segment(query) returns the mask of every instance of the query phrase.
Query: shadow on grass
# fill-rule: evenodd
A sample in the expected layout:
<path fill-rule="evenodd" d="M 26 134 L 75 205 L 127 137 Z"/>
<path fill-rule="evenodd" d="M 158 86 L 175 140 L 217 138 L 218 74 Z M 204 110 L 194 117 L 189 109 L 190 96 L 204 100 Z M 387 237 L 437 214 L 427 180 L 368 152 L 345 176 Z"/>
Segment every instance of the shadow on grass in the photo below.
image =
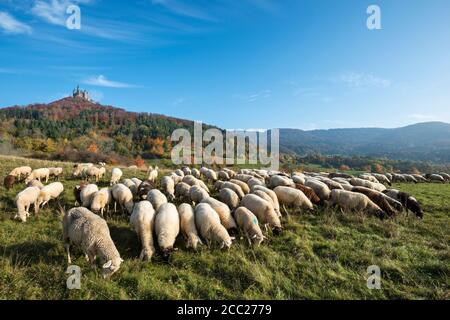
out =
<path fill-rule="evenodd" d="M 109 226 L 111 236 L 120 254 L 123 259 L 133 259 L 139 257 L 140 253 L 140 243 L 136 234 L 134 231 L 127 227 L 113 226 Z"/>
<path fill-rule="evenodd" d="M 22 263 L 37 264 L 42 262 L 48 264 L 57 265 L 61 265 L 61 258 L 58 253 L 58 248 L 57 244 L 49 242 L 41 241 L 34 241 L 32 242 L 29 241 L 21 243 L 12 245 L 5 247 L 3 255 L 6 257 L 9 257 L 14 264 L 18 263 Z"/>

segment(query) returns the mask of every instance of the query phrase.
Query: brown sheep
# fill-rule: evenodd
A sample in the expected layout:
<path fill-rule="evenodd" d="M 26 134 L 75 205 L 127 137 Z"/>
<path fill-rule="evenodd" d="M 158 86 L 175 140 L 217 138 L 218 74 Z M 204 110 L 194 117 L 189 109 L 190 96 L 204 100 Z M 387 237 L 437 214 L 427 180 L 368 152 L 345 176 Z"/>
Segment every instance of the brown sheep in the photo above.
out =
<path fill-rule="evenodd" d="M 13 187 L 16 182 L 16 180 L 15 176 L 9 175 L 4 178 L 4 187 L 8 190 L 9 190 Z"/>
<path fill-rule="evenodd" d="M 397 212 L 390 204 L 386 197 L 386 195 L 378 191 L 363 187 L 353 187 L 351 192 L 355 192 L 360 193 L 365 195 L 383 210 L 389 217 L 394 217 L 397 213 Z"/>
<path fill-rule="evenodd" d="M 300 184 L 296 184 L 296 189 L 297 189 L 303 192 L 306 196 L 313 204 L 318 205 L 321 203 L 321 200 L 311 187 L 307 187 L 305 186 Z"/>

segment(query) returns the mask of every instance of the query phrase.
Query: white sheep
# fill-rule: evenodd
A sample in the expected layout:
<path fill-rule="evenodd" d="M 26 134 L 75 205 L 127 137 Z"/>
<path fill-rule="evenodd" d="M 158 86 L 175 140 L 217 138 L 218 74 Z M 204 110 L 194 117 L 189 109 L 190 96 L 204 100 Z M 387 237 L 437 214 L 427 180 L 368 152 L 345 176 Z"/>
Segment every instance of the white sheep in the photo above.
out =
<path fill-rule="evenodd" d="M 280 203 L 284 205 L 291 206 L 295 208 L 313 210 L 313 205 L 311 202 L 302 191 L 294 188 L 288 187 L 279 186 L 274 189 L 274 191 Z"/>
<path fill-rule="evenodd" d="M 328 200 L 330 196 L 331 192 L 331 191 L 328 186 L 324 183 L 318 180 L 313 178 L 306 179 L 305 184 L 305 186 L 306 186 L 312 189 L 322 201 Z"/>
<path fill-rule="evenodd" d="M 235 183 L 231 182 L 224 182 L 220 184 L 219 190 L 226 188 L 233 190 L 239 197 L 239 199 L 242 199 L 245 195 L 245 194 L 241 187 Z"/>
<path fill-rule="evenodd" d="M 219 197 L 220 201 L 226 204 L 231 210 L 235 210 L 239 205 L 240 201 L 240 199 L 236 192 L 228 188 L 222 188 L 219 193 Z"/>
<path fill-rule="evenodd" d="M 112 186 L 118 183 L 119 183 L 120 179 L 122 178 L 123 174 L 122 170 L 118 168 L 113 168 L 111 173 L 111 177 L 110 184 Z"/>
<path fill-rule="evenodd" d="M 124 212 L 124 207 L 128 213 L 131 214 L 133 209 L 134 204 L 133 201 L 133 195 L 130 189 L 124 185 L 122 184 L 117 184 L 115 185 L 114 185 L 111 191 L 112 197 L 114 201 L 114 212 L 118 211 L 117 210 L 117 204 L 119 204 L 122 209 L 122 212 Z"/>
<path fill-rule="evenodd" d="M 191 175 L 198 179 L 200 179 L 201 175 L 200 171 L 198 169 L 194 168 L 191 171 Z"/>
<path fill-rule="evenodd" d="M 268 184 L 271 188 L 275 188 L 279 186 L 282 186 L 295 187 L 295 184 L 293 180 L 287 177 L 279 175 L 274 175 L 269 178 L 269 184 Z"/>
<path fill-rule="evenodd" d="M 94 213 L 98 213 L 99 211 L 103 217 L 105 209 L 112 203 L 112 197 L 111 190 L 108 188 L 102 188 L 102 189 L 93 194 L 91 204 L 91 209 Z"/>
<path fill-rule="evenodd" d="M 45 186 L 38 180 L 33 180 L 27 183 L 27 187 L 39 187 L 37 188 L 41 189 Z"/>
<path fill-rule="evenodd" d="M 247 181 L 253 178 L 253 176 L 249 174 L 241 174 L 243 173 L 235 175 L 234 179 L 239 180 L 243 182 L 247 183 Z"/>
<path fill-rule="evenodd" d="M 252 178 L 248 180 L 247 184 L 250 189 L 249 191 L 253 189 L 253 187 L 257 185 L 261 186 L 265 186 L 265 183 L 259 179 L 255 178 Z"/>
<path fill-rule="evenodd" d="M 161 187 L 166 195 L 169 201 L 174 201 L 175 199 L 175 184 L 174 180 L 170 177 L 168 176 L 164 176 L 161 180 Z"/>
<path fill-rule="evenodd" d="M 275 211 L 272 204 L 265 200 L 254 194 L 248 194 L 243 198 L 241 202 L 241 206 L 244 206 L 257 216 L 259 221 L 264 225 L 268 225 L 272 227 L 274 234 L 280 234 L 282 230 L 281 222 L 279 216 Z"/>
<path fill-rule="evenodd" d="M 152 182 L 156 182 L 156 181 L 158 177 L 158 172 L 159 168 L 157 166 L 154 168 L 153 169 L 150 165 L 148 173 L 148 180 Z"/>
<path fill-rule="evenodd" d="M 230 176 L 228 172 L 224 170 L 220 170 L 217 175 L 218 177 L 218 179 L 226 181 L 230 180 Z"/>
<path fill-rule="evenodd" d="M 175 174 L 176 173 L 171 173 L 170 176 L 172 180 L 173 180 L 175 185 L 177 185 L 177 184 L 182 182 L 183 178 L 183 177 L 180 176 Z"/>
<path fill-rule="evenodd" d="M 30 215 L 29 211 L 32 204 L 34 204 L 36 213 L 36 203 L 40 193 L 40 189 L 36 187 L 29 187 L 17 194 L 15 201 L 16 206 L 19 212 L 15 215 L 14 219 L 20 219 L 24 223 Z"/>
<path fill-rule="evenodd" d="M 209 181 L 214 182 L 218 180 L 217 174 L 214 170 L 205 168 L 204 172 L 203 170 L 203 173 L 201 169 L 200 171 L 205 177 L 207 181 Z"/>
<path fill-rule="evenodd" d="M 106 172 L 106 171 L 105 167 L 98 168 L 93 166 L 88 168 L 85 171 L 85 178 L 88 180 L 93 177 L 97 183 L 103 177 Z"/>
<path fill-rule="evenodd" d="M 195 250 L 197 250 L 198 245 L 203 245 L 198 234 L 195 222 L 195 215 L 194 210 L 190 204 L 184 203 L 178 207 L 178 211 L 180 218 L 180 225 L 181 231 L 185 239 L 187 248 L 191 247 Z"/>
<path fill-rule="evenodd" d="M 329 205 L 337 205 L 345 212 L 357 211 L 358 212 L 366 212 L 380 217 L 384 216 L 383 210 L 369 199 L 366 195 L 349 191 L 335 189 L 331 191 L 330 200 Z"/>
<path fill-rule="evenodd" d="M 89 168 L 95 166 L 91 163 L 86 163 L 82 164 L 77 164 L 74 166 L 74 170 L 73 175 L 75 177 L 84 177 L 86 172 L 88 169 Z"/>
<path fill-rule="evenodd" d="M 256 245 L 260 245 L 265 238 L 260 228 L 257 217 L 249 210 L 244 207 L 240 207 L 236 209 L 235 214 L 236 221 L 239 228 L 244 234 L 248 240 L 248 241 L 251 246 L 252 240 Z"/>
<path fill-rule="evenodd" d="M 136 185 L 133 180 L 129 179 L 125 179 L 124 181 L 123 179 L 123 184 L 128 187 L 134 196 L 138 195 L 137 194 L 138 188 L 140 186 L 136 186 Z"/>
<path fill-rule="evenodd" d="M 168 259 L 170 255 L 174 250 L 174 245 L 177 237 L 180 231 L 180 220 L 179 215 L 177 209 L 175 205 L 171 203 L 166 203 L 161 206 L 157 212 L 155 220 L 155 233 L 157 237 L 159 247 L 160 247 L 164 259 Z"/>
<path fill-rule="evenodd" d="M 195 208 L 195 221 L 197 229 L 202 237 L 206 240 L 207 245 L 210 247 L 212 243 L 219 243 L 221 249 L 225 248 L 229 249 L 232 244 L 232 239 L 228 233 L 226 229 L 221 223 L 219 215 L 208 203 L 199 203 Z"/>
<path fill-rule="evenodd" d="M 180 169 L 178 169 L 174 171 L 174 175 L 175 174 L 181 177 L 184 177 L 185 175 L 184 171 Z"/>
<path fill-rule="evenodd" d="M 270 197 L 272 201 L 271 202 L 273 206 L 275 211 L 280 218 L 281 216 L 280 206 L 279 203 L 278 198 L 274 191 L 264 186 L 255 185 L 253 188 L 253 191 L 261 191 L 265 193 Z"/>
<path fill-rule="evenodd" d="M 41 181 L 41 183 L 44 179 L 46 184 L 47 183 L 49 179 L 50 172 L 48 168 L 39 168 L 41 169 L 36 169 L 32 171 L 30 175 L 26 178 L 25 183 L 29 183 L 31 181 L 36 179 L 37 180 Z"/>
<path fill-rule="evenodd" d="M 140 185 L 141 185 L 143 181 L 137 178 L 132 178 L 131 180 L 135 185 L 137 189 Z"/>
<path fill-rule="evenodd" d="M 102 265 L 102 275 L 106 279 L 119 270 L 120 266 L 123 261 L 110 235 L 109 229 L 105 220 L 85 208 L 79 208 L 74 208 L 64 213 L 64 217 L 62 222 L 63 230 L 63 239 L 67 252 L 68 264 L 71 265 L 70 248 L 71 245 L 79 246 L 86 255 L 90 263 L 94 263 L 97 257 Z"/>
<path fill-rule="evenodd" d="M 238 229 L 235 221 L 233 218 L 229 207 L 224 203 L 211 197 L 207 198 L 200 203 L 206 203 L 210 205 L 218 214 L 220 218 L 220 220 L 223 226 L 228 230 Z"/>
<path fill-rule="evenodd" d="M 192 171 L 189 167 L 185 166 L 180 169 L 183 171 L 183 176 L 186 175 L 191 175 L 192 173 Z"/>
<path fill-rule="evenodd" d="M 38 213 L 41 206 L 44 207 L 50 200 L 57 199 L 61 194 L 64 190 L 64 188 L 63 184 L 59 182 L 55 182 L 43 187 L 44 188 L 40 189 L 40 193 L 36 202 L 35 209 L 36 209 L 36 213 Z"/>
<path fill-rule="evenodd" d="M 190 201 L 189 193 L 191 186 L 186 183 L 182 182 L 179 182 L 175 187 L 175 195 L 177 198 L 183 200 L 181 201 L 187 200 L 189 199 Z"/>
<path fill-rule="evenodd" d="M 189 196 L 190 200 L 194 203 L 199 203 L 208 198 L 209 197 L 209 193 L 207 192 L 202 188 L 199 186 L 195 185 L 189 188 Z"/>
<path fill-rule="evenodd" d="M 98 186 L 94 184 L 90 184 L 84 187 L 83 187 L 80 193 L 81 206 L 87 208 L 89 208 L 91 204 L 93 196 L 98 190 Z"/>
<path fill-rule="evenodd" d="M 141 249 L 140 259 L 146 261 L 150 261 L 155 251 L 153 239 L 153 234 L 155 219 L 155 211 L 153 207 L 149 201 L 142 201 L 135 204 L 130 218 L 130 222 L 138 237 L 141 242 L 142 250 Z"/>
<path fill-rule="evenodd" d="M 47 169 L 49 169 L 49 176 L 54 178 L 58 180 L 63 173 L 63 168 L 59 167 L 52 167 Z"/>
<path fill-rule="evenodd" d="M 29 176 L 31 174 L 32 170 L 32 168 L 28 166 L 21 166 L 23 167 L 18 167 L 12 170 L 9 174 L 10 175 L 16 177 L 19 181 L 23 175 L 24 178 L 25 177 Z"/>
<path fill-rule="evenodd" d="M 282 217 L 281 213 L 278 209 L 278 212 L 275 208 L 275 205 L 271 197 L 266 193 L 261 190 L 253 190 L 252 193 L 267 201 L 273 205 L 275 211 L 280 218 Z"/>
<path fill-rule="evenodd" d="M 250 188 L 248 184 L 247 185 L 248 181 L 252 180 L 254 178 L 250 179 L 246 182 L 244 182 L 240 180 L 235 179 L 231 179 L 229 182 L 233 183 L 241 187 L 242 190 L 244 194 L 245 195 L 250 193 Z"/>
<path fill-rule="evenodd" d="M 382 192 L 387 189 L 386 188 L 383 184 L 379 183 L 375 183 L 370 181 L 359 178 L 352 178 L 350 181 L 350 183 L 354 186 L 359 186 L 364 187 L 375 190 L 381 192 Z"/>
<path fill-rule="evenodd" d="M 160 191 L 157 189 L 153 189 L 149 191 L 147 195 L 147 200 L 151 202 L 153 206 L 154 210 L 158 212 L 160 207 L 164 204 L 168 203 L 167 197 Z"/>
<path fill-rule="evenodd" d="M 301 173 L 295 173 L 292 177 L 293 182 L 297 184 L 301 184 L 304 185 L 305 183 L 305 175 Z"/>

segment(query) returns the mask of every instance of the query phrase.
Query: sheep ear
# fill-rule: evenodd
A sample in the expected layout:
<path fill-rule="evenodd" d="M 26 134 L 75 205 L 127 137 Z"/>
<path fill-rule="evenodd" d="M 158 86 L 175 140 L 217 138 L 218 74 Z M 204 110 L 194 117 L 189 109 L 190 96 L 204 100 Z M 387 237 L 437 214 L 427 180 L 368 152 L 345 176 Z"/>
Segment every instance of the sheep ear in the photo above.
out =
<path fill-rule="evenodd" d="M 112 264 L 112 260 L 110 260 L 104 264 L 103 267 L 105 269 L 106 269 L 110 268 Z"/>

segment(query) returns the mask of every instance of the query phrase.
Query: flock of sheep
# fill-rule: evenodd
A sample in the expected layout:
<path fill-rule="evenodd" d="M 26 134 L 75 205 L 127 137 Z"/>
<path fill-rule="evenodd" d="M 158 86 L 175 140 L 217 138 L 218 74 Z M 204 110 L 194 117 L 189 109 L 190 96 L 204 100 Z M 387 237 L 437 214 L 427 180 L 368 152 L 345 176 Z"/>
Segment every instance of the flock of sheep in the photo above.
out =
<path fill-rule="evenodd" d="M 142 248 L 140 258 L 147 261 L 151 259 L 158 247 L 163 258 L 168 259 L 174 250 L 175 241 L 180 233 L 184 238 L 186 247 L 196 249 L 205 242 L 209 246 L 217 243 L 221 249 L 230 247 L 238 230 L 252 244 L 260 245 L 269 234 L 278 235 L 282 232 L 282 211 L 288 215 L 288 209 L 313 211 L 319 205 L 326 209 L 336 206 L 343 212 L 361 212 L 383 218 L 392 217 L 403 211 L 410 211 L 420 218 L 424 216 L 419 202 L 409 194 L 395 189 L 388 189 L 392 182 L 450 182 L 450 175 L 444 173 L 427 175 L 403 174 L 362 174 L 357 177 L 342 173 L 317 173 L 295 172 L 291 174 L 275 171 L 252 169 L 242 169 L 237 172 L 227 168 L 217 171 L 204 167 L 200 169 L 184 167 L 162 177 L 159 181 L 160 188 L 156 188 L 160 169 L 149 167 L 148 180 L 132 179 L 122 179 L 123 173 L 118 167 L 111 170 L 110 187 L 100 189 L 92 181 L 99 182 L 106 174 L 105 164 L 101 163 L 99 167 L 89 164 L 79 164 L 74 167 L 73 177 L 84 180 L 73 189 L 78 207 L 63 212 L 63 233 L 69 264 L 71 260 L 69 249 L 71 245 L 79 246 L 92 264 L 97 258 L 103 264 L 102 271 L 104 277 L 109 277 L 119 269 L 122 260 L 111 238 L 108 226 L 103 217 L 113 206 L 116 213 L 119 205 L 121 212 L 129 217 L 131 225 L 137 234 Z M 58 180 L 64 171 L 60 168 L 44 168 L 33 170 L 29 167 L 21 167 L 13 170 L 4 180 L 5 187 L 9 188 L 23 178 L 28 187 L 16 196 L 17 213 L 15 218 L 26 222 L 32 204 L 36 213 L 51 200 L 58 199 L 65 188 L 59 181 L 45 185 L 51 176 Z"/>

